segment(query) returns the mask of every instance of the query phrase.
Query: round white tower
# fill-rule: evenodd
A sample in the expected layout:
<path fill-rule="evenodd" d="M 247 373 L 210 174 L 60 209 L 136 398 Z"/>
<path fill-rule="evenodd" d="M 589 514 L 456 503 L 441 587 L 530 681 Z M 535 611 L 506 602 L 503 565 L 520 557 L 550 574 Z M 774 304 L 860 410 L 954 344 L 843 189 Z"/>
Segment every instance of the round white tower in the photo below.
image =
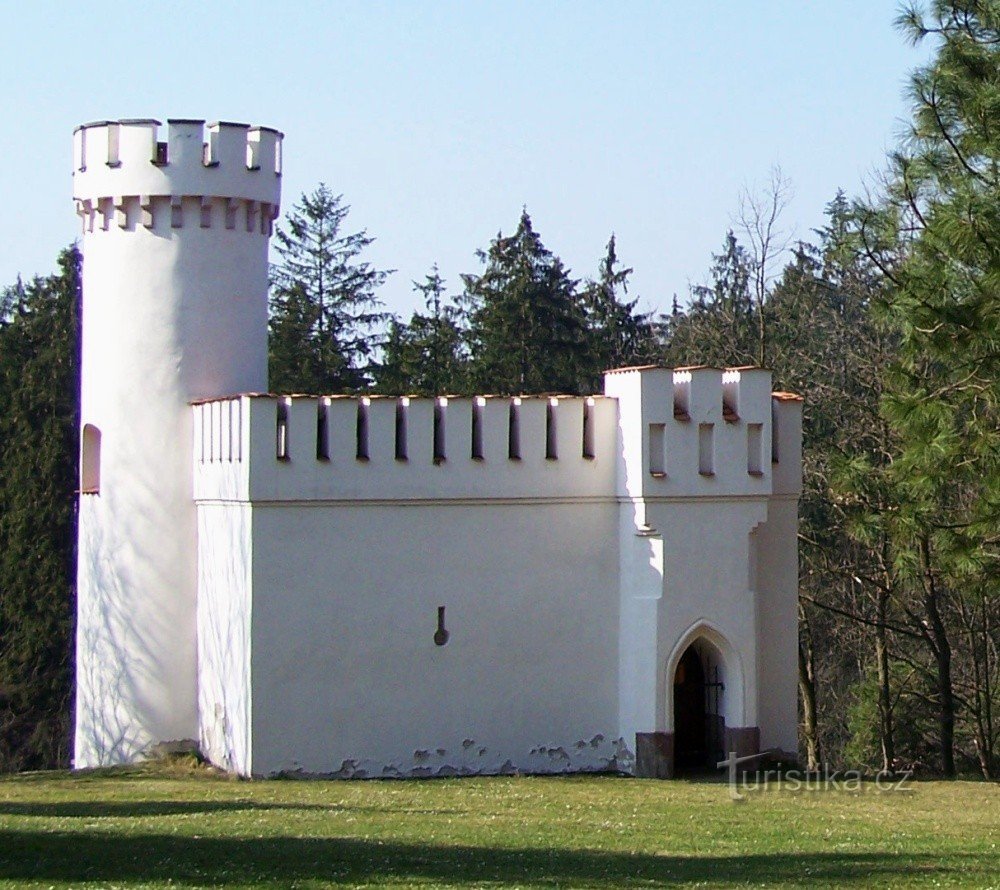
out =
<path fill-rule="evenodd" d="M 129 761 L 155 743 L 198 739 L 196 672 L 196 515 L 193 494 L 191 401 L 267 389 L 267 244 L 279 204 L 282 134 L 272 129 L 222 122 L 208 125 L 198 120 L 168 120 L 166 141 L 160 141 L 158 120 L 121 120 L 87 124 L 75 130 L 74 196 L 83 224 L 82 447 L 79 541 L 75 766 L 84 767 Z"/>

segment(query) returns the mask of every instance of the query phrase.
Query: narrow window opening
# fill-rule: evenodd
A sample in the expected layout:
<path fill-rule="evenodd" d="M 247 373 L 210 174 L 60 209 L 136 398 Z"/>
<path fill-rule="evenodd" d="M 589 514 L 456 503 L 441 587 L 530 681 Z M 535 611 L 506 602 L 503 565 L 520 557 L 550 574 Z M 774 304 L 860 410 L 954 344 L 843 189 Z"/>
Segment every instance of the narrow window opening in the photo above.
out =
<path fill-rule="evenodd" d="M 471 451 L 471 458 L 474 460 L 484 460 L 483 425 L 483 416 L 486 400 L 481 397 L 476 397 L 473 401 L 472 410 Z"/>
<path fill-rule="evenodd" d="M 319 461 L 328 461 L 330 457 L 329 452 L 329 425 L 328 421 L 330 400 L 326 398 L 321 398 L 318 403 L 317 418 L 316 456 Z"/>
<path fill-rule="evenodd" d="M 433 419 L 433 461 L 435 465 L 442 464 L 446 458 L 445 417 L 447 402 L 445 398 L 435 399 Z"/>
<path fill-rule="evenodd" d="M 585 459 L 591 460 L 595 458 L 594 429 L 594 413 L 595 399 L 586 397 L 583 407 L 582 457 Z"/>
<path fill-rule="evenodd" d="M 662 478 L 666 476 L 665 454 L 665 424 L 659 423 L 650 423 L 648 429 L 649 469 L 650 475 L 656 478 Z"/>
<path fill-rule="evenodd" d="M 520 428 L 520 416 L 521 398 L 514 398 L 511 402 L 509 410 L 508 445 L 508 456 L 510 460 L 521 460 Z"/>
<path fill-rule="evenodd" d="M 396 405 L 395 418 L 395 459 L 398 461 L 408 461 L 407 425 L 407 418 L 409 403 L 409 399 L 404 397 L 399 400 Z"/>
<path fill-rule="evenodd" d="M 710 476 L 714 475 L 714 424 L 699 424 L 699 474 L 705 476 Z"/>
<path fill-rule="evenodd" d="M 546 413 L 546 460 L 554 460 L 558 459 L 557 435 L 557 417 L 558 399 L 550 399 L 547 404 Z"/>
<path fill-rule="evenodd" d="M 161 141 L 156 142 L 155 155 L 153 163 L 158 166 L 164 166 L 168 164 L 168 143 Z"/>
<path fill-rule="evenodd" d="M 758 476 L 763 475 L 763 423 L 752 423 L 747 425 L 747 470 L 750 475 Z"/>
<path fill-rule="evenodd" d="M 369 461 L 369 415 L 370 399 L 365 397 L 359 400 L 357 408 L 356 435 L 356 459 L 360 461 Z"/>
<path fill-rule="evenodd" d="M 290 459 L 289 443 L 288 416 L 288 400 L 283 399 L 277 402 L 276 419 L 276 458 L 281 461 L 286 461 Z"/>
<path fill-rule="evenodd" d="M 80 487 L 82 494 L 99 494 L 101 481 L 101 432 L 98 427 L 91 424 L 84 424 L 81 440 Z"/>

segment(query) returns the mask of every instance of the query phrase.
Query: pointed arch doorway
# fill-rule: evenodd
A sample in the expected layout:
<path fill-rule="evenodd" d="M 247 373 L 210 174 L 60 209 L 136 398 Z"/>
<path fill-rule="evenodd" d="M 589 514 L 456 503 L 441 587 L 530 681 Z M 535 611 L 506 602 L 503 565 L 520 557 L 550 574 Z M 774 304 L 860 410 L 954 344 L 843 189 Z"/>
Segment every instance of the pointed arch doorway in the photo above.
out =
<path fill-rule="evenodd" d="M 714 769 L 717 763 L 724 759 L 725 713 L 723 700 L 725 689 L 721 655 L 705 639 L 698 639 L 688 646 L 677 663 L 673 680 L 674 767 L 679 773 Z"/>

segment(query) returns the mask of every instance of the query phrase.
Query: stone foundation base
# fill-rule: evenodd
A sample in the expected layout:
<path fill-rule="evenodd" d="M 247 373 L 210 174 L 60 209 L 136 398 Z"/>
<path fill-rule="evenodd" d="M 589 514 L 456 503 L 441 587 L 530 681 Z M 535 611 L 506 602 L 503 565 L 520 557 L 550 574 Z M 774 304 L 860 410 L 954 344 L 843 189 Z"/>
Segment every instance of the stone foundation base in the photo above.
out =
<path fill-rule="evenodd" d="M 650 733 L 636 733 L 636 742 L 635 777 L 642 778 L 668 779 L 673 777 L 674 771 L 674 738 L 673 733 L 663 732 L 652 732 Z"/>
<path fill-rule="evenodd" d="M 760 727 L 725 727 L 725 757 L 729 757 L 733 751 L 738 758 L 760 753 Z"/>

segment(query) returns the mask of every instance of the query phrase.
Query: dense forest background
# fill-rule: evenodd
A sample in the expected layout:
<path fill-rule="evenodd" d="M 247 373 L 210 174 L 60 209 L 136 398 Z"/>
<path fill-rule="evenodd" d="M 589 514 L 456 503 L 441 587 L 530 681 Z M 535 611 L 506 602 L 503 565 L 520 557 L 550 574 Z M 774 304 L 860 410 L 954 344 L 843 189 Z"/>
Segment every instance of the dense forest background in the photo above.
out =
<path fill-rule="evenodd" d="M 364 258 L 373 236 L 350 225 L 348 204 L 323 184 L 301 198 L 277 229 L 271 293 L 270 378 L 273 391 L 411 394 L 598 392 L 603 369 L 631 364 L 762 366 L 772 369 L 776 386 L 805 396 L 804 481 L 800 528 L 799 675 L 803 761 L 892 771 L 907 767 L 947 776 L 973 772 L 997 780 L 1000 681 L 1000 145 L 1000 0 L 938 0 L 902 14 L 900 26 L 907 39 L 935 41 L 934 58 L 910 78 L 913 118 L 909 134 L 889 157 L 883 180 L 863 200 L 832 194 L 822 227 L 805 240 L 786 241 L 782 213 L 791 187 L 776 169 L 765 188 L 744 193 L 704 281 L 665 312 L 647 311 L 634 295 L 613 234 L 591 274 L 578 279 L 543 242 L 525 208 L 510 234 L 500 233 L 476 254 L 479 266 L 456 282 L 444 282 L 434 267 L 414 286 L 425 306 L 407 319 L 385 313 L 377 292 L 391 271 L 376 269 Z M 0 771 L 67 765 L 71 708 L 79 315 L 81 256 L 70 247 L 52 276 L 10 286 L 0 294 Z"/>

